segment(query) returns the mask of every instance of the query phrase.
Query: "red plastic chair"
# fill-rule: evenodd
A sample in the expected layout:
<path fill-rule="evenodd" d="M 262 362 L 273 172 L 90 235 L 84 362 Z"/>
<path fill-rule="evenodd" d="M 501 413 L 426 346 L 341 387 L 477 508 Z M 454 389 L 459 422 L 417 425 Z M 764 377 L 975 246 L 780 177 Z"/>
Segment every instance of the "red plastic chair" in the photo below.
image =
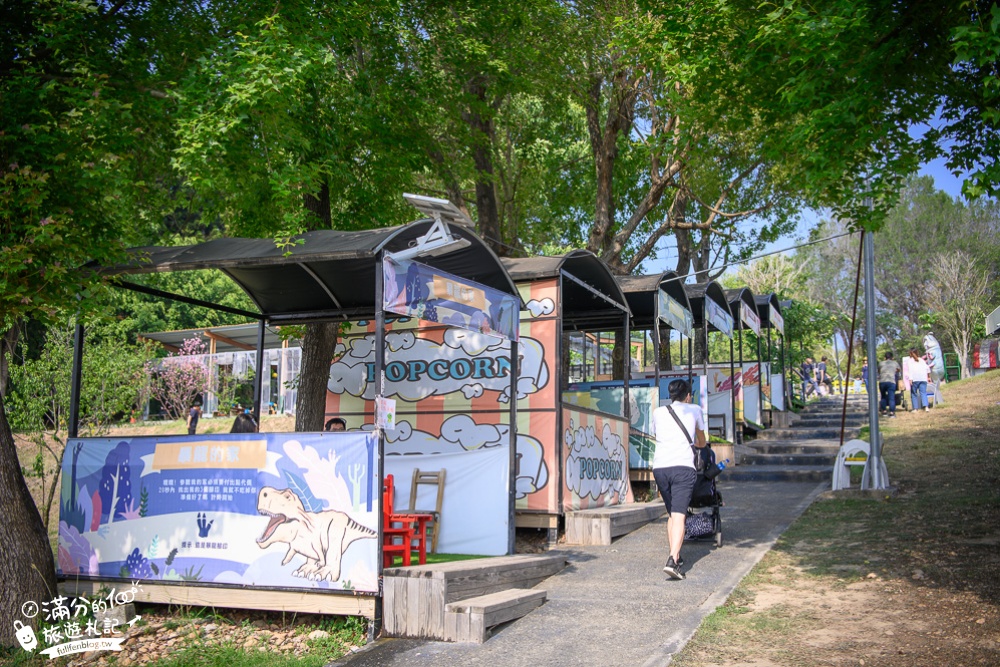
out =
<path fill-rule="evenodd" d="M 391 474 L 385 476 L 383 491 L 383 567 L 391 567 L 397 554 L 402 556 L 404 566 L 410 566 L 412 550 L 417 549 L 419 564 L 426 564 L 427 540 L 427 524 L 433 520 L 433 515 L 418 513 L 395 513 L 394 508 L 394 480 Z"/>

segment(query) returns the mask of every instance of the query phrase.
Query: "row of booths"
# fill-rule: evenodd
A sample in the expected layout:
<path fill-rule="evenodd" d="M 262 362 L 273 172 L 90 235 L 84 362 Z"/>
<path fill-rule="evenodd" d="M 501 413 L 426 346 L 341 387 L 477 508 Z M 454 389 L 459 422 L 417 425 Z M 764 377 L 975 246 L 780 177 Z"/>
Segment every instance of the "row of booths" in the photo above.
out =
<path fill-rule="evenodd" d="M 63 577 L 109 579 L 140 576 L 190 582 L 194 572 L 207 585 L 378 593 L 382 566 L 380 489 L 387 474 L 394 475 L 396 498 L 408 499 L 414 471 L 445 471 L 437 550 L 448 553 L 495 555 L 514 552 L 514 526 L 555 529 L 569 511 L 633 502 L 632 482 L 649 478 L 653 447 L 649 418 L 674 378 L 687 378 L 708 415 L 710 432 L 729 443 L 738 444 L 746 424 L 759 428 L 787 403 L 780 375 L 770 372 L 784 334 L 781 307 L 774 295 L 754 295 L 747 289 L 725 290 L 715 282 L 688 284 L 673 272 L 644 276 L 615 276 L 596 255 L 578 250 L 559 257 L 498 258 L 472 230 L 434 212 L 426 219 L 398 228 L 357 232 L 310 232 L 301 243 L 275 250 L 271 240 L 221 239 L 196 246 L 137 249 L 134 263 L 100 269 L 117 275 L 118 286 L 208 307 L 205 303 L 128 282 L 124 274 L 203 269 L 221 270 L 247 293 L 260 311 L 241 313 L 259 321 L 258 368 L 266 329 L 323 320 L 342 323 L 327 383 L 326 414 L 347 420 L 345 433 L 283 433 L 90 439 L 76 437 L 64 463 L 59 564 Z M 327 527 L 323 558 L 309 560 L 302 525 Z M 756 334 L 752 360 L 742 339 L 747 330 Z M 82 369 L 82 338 L 79 334 L 75 370 Z M 260 415 L 259 373 L 254 414 Z M 296 524 L 289 518 L 302 514 L 310 520 Z"/>

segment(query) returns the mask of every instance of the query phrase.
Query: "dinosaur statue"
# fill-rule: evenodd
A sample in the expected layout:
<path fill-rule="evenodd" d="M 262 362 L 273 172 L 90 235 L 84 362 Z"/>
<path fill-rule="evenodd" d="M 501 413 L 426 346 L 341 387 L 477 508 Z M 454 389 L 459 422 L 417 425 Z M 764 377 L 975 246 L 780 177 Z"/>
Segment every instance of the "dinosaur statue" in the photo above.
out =
<path fill-rule="evenodd" d="M 259 513 L 270 518 L 262 534 L 257 540 L 258 546 L 263 549 L 281 541 L 289 546 L 281 565 L 287 565 L 297 553 L 305 558 L 305 563 L 294 572 L 293 576 L 319 581 L 328 580 L 334 583 L 340 579 L 342 554 L 356 540 L 377 538 L 377 533 L 353 520 L 348 514 L 335 510 L 326 510 L 319 512 L 307 512 L 298 496 L 289 489 L 280 490 L 272 487 L 264 487 L 259 491 L 257 506 Z"/>

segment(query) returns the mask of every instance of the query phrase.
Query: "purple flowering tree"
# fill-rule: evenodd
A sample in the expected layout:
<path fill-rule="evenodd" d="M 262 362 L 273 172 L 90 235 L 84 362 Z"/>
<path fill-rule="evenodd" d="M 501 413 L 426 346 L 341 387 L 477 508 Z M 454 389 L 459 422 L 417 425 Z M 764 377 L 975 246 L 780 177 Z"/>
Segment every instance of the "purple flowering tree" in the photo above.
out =
<path fill-rule="evenodd" d="M 211 389 L 211 375 L 208 363 L 204 356 L 206 352 L 206 346 L 198 337 L 185 340 L 176 354 L 172 353 L 157 363 L 151 363 L 147 367 L 151 377 L 151 394 L 157 399 L 172 418 L 181 418 L 196 398 Z"/>

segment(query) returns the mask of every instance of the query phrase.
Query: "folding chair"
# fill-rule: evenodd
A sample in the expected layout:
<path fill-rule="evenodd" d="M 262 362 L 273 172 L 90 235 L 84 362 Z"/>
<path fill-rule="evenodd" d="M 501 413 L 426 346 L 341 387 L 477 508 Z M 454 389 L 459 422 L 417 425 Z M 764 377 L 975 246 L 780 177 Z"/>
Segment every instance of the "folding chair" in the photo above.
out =
<path fill-rule="evenodd" d="M 422 471 L 414 468 L 410 494 L 409 513 L 428 514 L 434 518 L 429 527 L 431 534 L 431 553 L 437 553 L 437 549 L 445 484 L 446 470 L 442 469 L 438 471 Z M 421 485 L 437 485 L 436 505 L 434 510 L 416 508 L 418 488 Z"/>

